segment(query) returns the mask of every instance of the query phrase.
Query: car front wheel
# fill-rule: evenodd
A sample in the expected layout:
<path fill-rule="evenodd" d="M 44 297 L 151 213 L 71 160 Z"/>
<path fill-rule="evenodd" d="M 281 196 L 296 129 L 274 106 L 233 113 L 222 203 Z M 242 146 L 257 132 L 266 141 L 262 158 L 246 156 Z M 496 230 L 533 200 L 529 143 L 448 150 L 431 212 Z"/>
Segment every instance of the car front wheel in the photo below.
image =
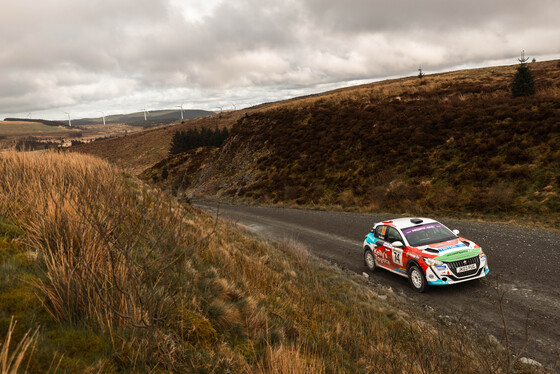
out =
<path fill-rule="evenodd" d="M 369 248 L 366 248 L 364 254 L 364 260 L 365 264 L 369 271 L 373 272 L 374 271 L 376 267 L 375 260 L 373 253 Z"/>
<path fill-rule="evenodd" d="M 408 268 L 408 276 L 409 282 L 412 288 L 416 291 L 421 293 L 426 290 L 428 286 L 427 281 L 423 272 L 421 268 L 418 265 L 414 264 Z"/>

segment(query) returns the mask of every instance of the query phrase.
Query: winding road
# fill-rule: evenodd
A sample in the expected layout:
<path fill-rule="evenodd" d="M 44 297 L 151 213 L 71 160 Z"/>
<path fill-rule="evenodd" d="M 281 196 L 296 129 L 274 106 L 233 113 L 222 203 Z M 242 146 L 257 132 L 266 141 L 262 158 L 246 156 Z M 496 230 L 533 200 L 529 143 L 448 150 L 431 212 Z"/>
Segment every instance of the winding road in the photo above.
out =
<path fill-rule="evenodd" d="M 522 355 L 552 368 L 559 363 L 560 351 L 560 232 L 530 227 L 445 219 L 438 219 L 451 229 L 459 229 L 462 236 L 474 241 L 480 245 L 488 256 L 490 271 L 488 276 L 480 280 L 444 287 L 432 287 L 425 293 L 420 294 L 413 291 L 405 278 L 381 269 L 376 270 L 369 278 L 375 282 L 390 286 L 395 291 L 439 314 L 467 318 L 479 328 L 503 341 L 504 327 L 497 305 L 498 296 L 497 287 L 505 293 L 502 304 L 513 352 L 520 352 L 526 341 L 526 330 L 530 337 L 529 343 Z M 233 221 L 266 238 L 274 240 L 290 238 L 302 243 L 315 255 L 359 274 L 364 272 L 362 241 L 374 223 L 395 217 L 360 214 L 316 211 L 197 202 L 194 205 L 219 216 Z"/>

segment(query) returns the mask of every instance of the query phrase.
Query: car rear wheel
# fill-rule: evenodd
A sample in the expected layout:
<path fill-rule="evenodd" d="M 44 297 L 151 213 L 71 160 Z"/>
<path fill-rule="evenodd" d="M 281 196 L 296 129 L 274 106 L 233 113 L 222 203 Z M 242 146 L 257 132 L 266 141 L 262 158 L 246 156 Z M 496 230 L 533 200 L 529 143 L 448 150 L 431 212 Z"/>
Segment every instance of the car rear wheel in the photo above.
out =
<path fill-rule="evenodd" d="M 374 271 L 376 267 L 375 260 L 372 250 L 368 248 L 366 248 L 364 254 L 364 262 L 369 271 L 373 272 Z"/>
<path fill-rule="evenodd" d="M 410 285 L 416 291 L 421 293 L 426 290 L 428 286 L 427 281 L 423 272 L 421 268 L 418 265 L 414 264 L 409 267 L 407 272 Z"/>

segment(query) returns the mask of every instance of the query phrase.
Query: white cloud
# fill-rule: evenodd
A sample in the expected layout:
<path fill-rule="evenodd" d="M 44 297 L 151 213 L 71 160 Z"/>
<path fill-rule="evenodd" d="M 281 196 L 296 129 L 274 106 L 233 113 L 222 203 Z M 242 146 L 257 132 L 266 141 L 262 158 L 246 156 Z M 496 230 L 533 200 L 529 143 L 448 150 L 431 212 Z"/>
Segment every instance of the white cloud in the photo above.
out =
<path fill-rule="evenodd" d="M 64 110 L 85 116 L 108 107 L 121 112 L 136 110 L 147 105 L 171 107 L 186 102 L 207 110 L 226 105 L 239 107 L 346 85 L 349 81 L 415 74 L 419 64 L 428 72 L 459 66 L 474 66 L 503 61 L 513 63 L 521 48 L 531 56 L 560 57 L 560 26 L 555 18 L 560 12 L 560 2 L 553 0 L 522 1 L 518 0 L 424 0 L 389 1 L 385 0 L 235 0 L 111 0 L 94 1 L 52 0 L 0 0 L 0 116 L 13 116 L 31 111 L 48 118 L 59 118 Z"/>

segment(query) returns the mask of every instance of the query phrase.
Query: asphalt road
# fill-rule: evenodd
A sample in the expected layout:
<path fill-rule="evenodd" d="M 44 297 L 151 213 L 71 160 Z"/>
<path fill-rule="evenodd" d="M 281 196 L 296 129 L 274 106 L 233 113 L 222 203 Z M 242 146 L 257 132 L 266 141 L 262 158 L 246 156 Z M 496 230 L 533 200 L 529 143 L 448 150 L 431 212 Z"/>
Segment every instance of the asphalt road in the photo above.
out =
<path fill-rule="evenodd" d="M 369 277 L 374 281 L 388 286 L 435 313 L 469 319 L 478 328 L 495 336 L 503 342 L 504 336 L 504 326 L 497 305 L 498 296 L 497 287 L 505 293 L 502 302 L 513 353 L 519 352 L 526 341 L 526 331 L 531 338 L 522 356 L 531 358 L 549 367 L 554 367 L 560 354 L 560 233 L 537 228 L 467 221 L 438 219 L 448 227 L 460 230 L 460 235 L 478 243 L 487 255 L 490 269 L 488 276 L 482 279 L 450 286 L 432 287 L 426 293 L 418 294 L 411 289 L 407 279 L 382 269 L 377 270 Z M 215 214 L 218 210 L 220 216 L 246 227 L 251 231 L 273 240 L 289 238 L 299 241 L 317 256 L 360 274 L 364 273 L 362 242 L 374 223 L 394 217 L 359 214 L 220 204 L 196 201 L 195 205 Z"/>

